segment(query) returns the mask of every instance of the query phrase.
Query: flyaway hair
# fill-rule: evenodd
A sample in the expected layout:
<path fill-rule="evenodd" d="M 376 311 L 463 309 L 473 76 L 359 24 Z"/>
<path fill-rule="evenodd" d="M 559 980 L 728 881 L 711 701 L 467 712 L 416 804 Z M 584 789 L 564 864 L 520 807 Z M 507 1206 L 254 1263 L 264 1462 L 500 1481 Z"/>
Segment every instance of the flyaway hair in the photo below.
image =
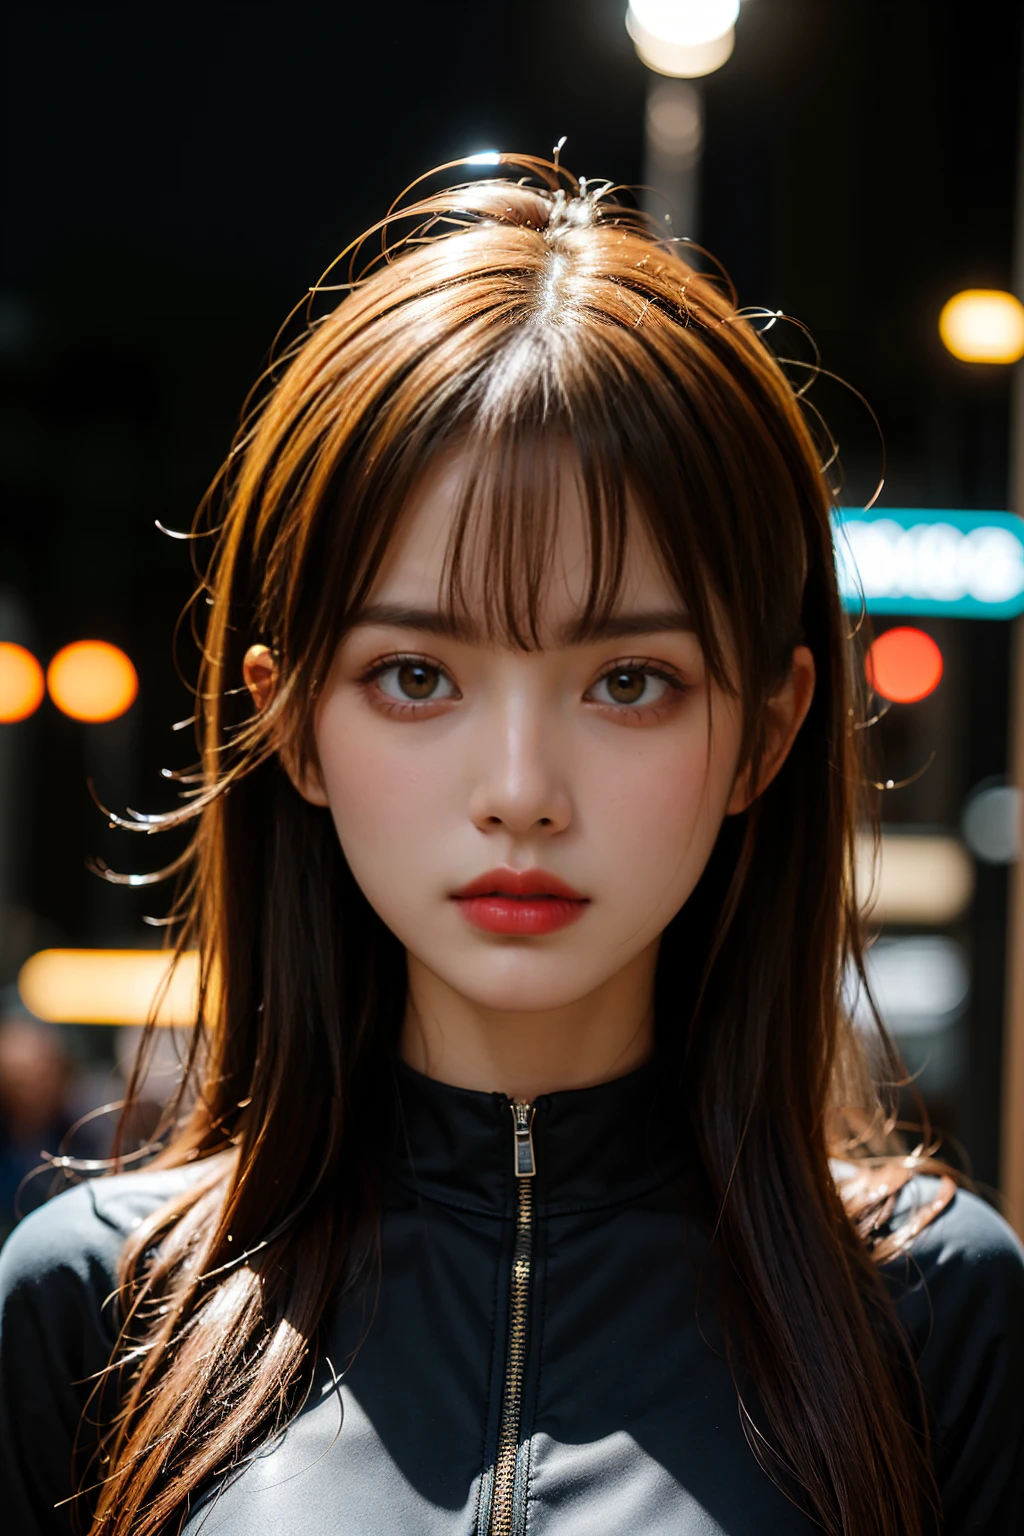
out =
<path fill-rule="evenodd" d="M 343 1294 L 373 1293 L 379 1211 L 376 1139 L 405 999 L 405 954 L 353 880 L 328 812 L 302 800 L 281 766 L 281 753 L 315 771 L 314 708 L 339 641 L 365 605 L 418 477 L 456 446 L 471 464 L 454 520 L 443 597 L 452 615 L 521 650 L 538 646 L 538 605 L 558 517 L 558 455 L 569 446 L 585 493 L 591 575 L 580 631 L 614 610 L 631 496 L 692 619 L 714 680 L 743 700 L 744 756 L 755 768 L 765 748 L 766 709 L 798 642 L 811 647 L 819 681 L 809 715 L 781 772 L 749 810 L 728 820 L 697 890 L 663 935 L 657 980 L 657 1031 L 721 1280 L 723 1318 L 754 1455 L 830 1536 L 920 1536 L 934 1527 L 935 1494 L 915 1377 L 877 1266 L 905 1238 L 876 1241 L 899 1183 L 929 1160 L 900 1148 L 885 1092 L 903 1073 L 883 1030 L 869 1040 L 843 1009 L 843 975 L 862 966 L 861 923 L 853 877 L 855 832 L 869 817 L 858 649 L 836 590 L 825 445 L 753 315 L 740 311 L 727 284 L 608 186 L 586 186 L 551 162 L 503 155 L 497 177 L 433 191 L 423 182 L 345 254 L 310 295 L 297 336 L 270 365 L 197 522 L 201 664 L 196 695 L 201 764 L 174 812 L 125 822 L 139 832 L 191 826 L 189 850 L 175 863 L 177 948 L 200 953 L 201 997 L 184 1080 L 156 1166 L 195 1166 L 196 1181 L 130 1238 L 119 1279 L 124 1330 L 101 1395 L 115 1398 L 98 1459 L 81 1469 L 80 1521 L 91 1536 L 164 1536 L 215 1476 L 228 1476 L 302 1405 L 329 1310 Z M 243 655 L 257 641 L 274 651 L 280 684 L 260 715 L 242 687 Z M 839 1154 L 866 1170 L 844 1204 L 829 1160 Z"/>

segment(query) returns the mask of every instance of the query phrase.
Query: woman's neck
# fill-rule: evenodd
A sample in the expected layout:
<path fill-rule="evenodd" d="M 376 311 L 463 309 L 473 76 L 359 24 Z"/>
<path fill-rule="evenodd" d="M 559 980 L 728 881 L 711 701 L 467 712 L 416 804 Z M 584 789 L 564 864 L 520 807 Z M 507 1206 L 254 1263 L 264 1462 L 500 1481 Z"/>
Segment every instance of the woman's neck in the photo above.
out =
<path fill-rule="evenodd" d="M 593 994 L 544 1010 L 486 1007 L 458 993 L 412 955 L 408 954 L 408 996 L 399 1049 L 402 1060 L 419 1072 L 451 1085 L 479 1091 L 500 1091 L 515 1099 L 532 1100 L 543 1093 L 588 1087 L 626 1075 L 647 1061 L 654 1051 L 654 976 L 658 946 L 656 942 Z"/>

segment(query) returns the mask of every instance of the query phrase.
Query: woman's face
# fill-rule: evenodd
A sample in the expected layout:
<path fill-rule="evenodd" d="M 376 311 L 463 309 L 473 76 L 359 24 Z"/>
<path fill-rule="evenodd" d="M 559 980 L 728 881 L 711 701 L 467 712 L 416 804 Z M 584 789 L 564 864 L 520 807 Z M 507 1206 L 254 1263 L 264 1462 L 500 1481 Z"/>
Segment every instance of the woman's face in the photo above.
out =
<path fill-rule="evenodd" d="M 572 645 L 562 632 L 580 610 L 587 580 L 583 506 L 570 459 L 565 459 L 560 534 L 541 613 L 544 650 L 528 654 L 445 633 L 436 625 L 443 555 L 464 464 L 450 454 L 421 481 L 372 592 L 364 619 L 346 633 L 336 653 L 314 720 L 322 782 L 302 785 L 306 797 L 329 807 L 347 860 L 362 892 L 418 965 L 472 1006 L 493 1011 L 546 1011 L 584 1000 L 645 954 L 653 964 L 661 932 L 691 894 L 707 862 L 725 814 L 746 804 L 738 773 L 741 707 L 710 680 L 697 639 L 635 515 L 614 632 Z M 510 872 L 542 872 L 571 888 L 578 898 L 569 902 L 531 891 L 535 876 L 518 885 Z M 457 895 L 480 878 L 491 899 Z"/>

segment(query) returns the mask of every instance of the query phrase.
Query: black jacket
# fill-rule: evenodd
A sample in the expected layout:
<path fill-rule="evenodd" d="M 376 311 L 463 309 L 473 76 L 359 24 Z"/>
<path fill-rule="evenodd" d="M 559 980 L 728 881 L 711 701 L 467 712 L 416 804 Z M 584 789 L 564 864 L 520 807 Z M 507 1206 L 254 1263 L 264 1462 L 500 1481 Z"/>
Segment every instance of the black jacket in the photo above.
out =
<path fill-rule="evenodd" d="M 654 1064 L 610 1084 L 540 1097 L 520 1118 L 503 1095 L 463 1091 L 399 1068 L 401 1115 L 383 1226 L 381 1286 L 375 1303 L 338 1310 L 307 1406 L 289 1429 L 191 1511 L 186 1536 L 397 1536 L 492 1536 L 797 1536 L 817 1529 L 761 1471 L 744 1437 L 731 1372 L 716 1346 L 712 1308 L 696 1303 L 701 1234 L 682 1214 L 683 1156 L 663 1141 L 652 1105 L 658 1070 Z M 188 1174 L 142 1172 L 84 1184 L 24 1220 L 0 1256 L 0 1502 L 13 1536 L 67 1535 L 68 1455 L 91 1373 L 106 1363 L 115 1335 L 111 1294 L 118 1251 L 131 1225 L 180 1186 Z M 949 1532 L 1004 1536 L 1024 1529 L 1024 1251 L 1005 1223 L 977 1197 L 962 1192 L 885 1273 L 917 1352 L 937 1438 L 936 1463 Z M 903 1201 L 930 1198 L 933 1181 L 917 1179 Z M 350 1350 L 370 1316 L 366 1339 L 349 1365 Z"/>

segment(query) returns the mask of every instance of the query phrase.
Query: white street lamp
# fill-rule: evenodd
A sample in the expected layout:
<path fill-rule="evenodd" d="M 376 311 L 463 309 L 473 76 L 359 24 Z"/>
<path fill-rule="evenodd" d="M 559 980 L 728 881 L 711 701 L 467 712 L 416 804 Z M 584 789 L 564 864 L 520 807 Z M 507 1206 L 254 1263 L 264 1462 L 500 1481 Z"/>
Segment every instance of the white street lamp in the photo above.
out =
<path fill-rule="evenodd" d="M 658 73 L 681 78 L 695 78 L 712 72 L 726 62 L 734 48 L 734 26 L 739 13 L 739 0 L 630 0 L 626 16 L 626 27 L 643 62 Z"/>

